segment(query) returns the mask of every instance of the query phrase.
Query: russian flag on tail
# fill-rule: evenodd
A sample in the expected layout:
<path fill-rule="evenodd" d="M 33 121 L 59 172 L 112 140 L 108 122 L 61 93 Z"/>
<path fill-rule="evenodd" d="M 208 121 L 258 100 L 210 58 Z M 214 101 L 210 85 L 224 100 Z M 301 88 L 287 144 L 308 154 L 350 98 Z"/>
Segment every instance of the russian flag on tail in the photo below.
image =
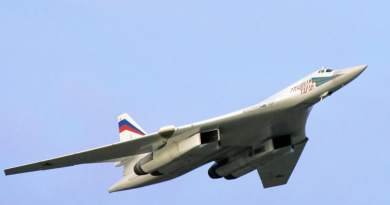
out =
<path fill-rule="evenodd" d="M 120 136 L 120 141 L 125 141 L 140 137 L 141 137 L 147 134 L 146 133 L 126 112 L 118 117 L 119 130 Z"/>
<path fill-rule="evenodd" d="M 132 132 L 142 135 L 146 135 L 145 134 L 144 132 L 140 130 L 132 124 L 125 119 L 119 122 L 119 129 L 120 133 L 121 133 L 126 130 Z"/>

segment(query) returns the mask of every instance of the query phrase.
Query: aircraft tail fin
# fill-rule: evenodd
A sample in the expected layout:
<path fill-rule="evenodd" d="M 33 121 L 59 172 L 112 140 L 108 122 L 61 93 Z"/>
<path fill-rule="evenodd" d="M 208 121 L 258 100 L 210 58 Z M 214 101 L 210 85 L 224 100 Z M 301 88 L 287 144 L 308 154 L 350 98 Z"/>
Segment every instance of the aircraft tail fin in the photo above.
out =
<path fill-rule="evenodd" d="M 131 117 L 126 113 L 125 113 L 119 116 L 118 117 L 119 130 L 120 136 L 120 140 L 121 142 L 145 136 L 147 134 Z"/>

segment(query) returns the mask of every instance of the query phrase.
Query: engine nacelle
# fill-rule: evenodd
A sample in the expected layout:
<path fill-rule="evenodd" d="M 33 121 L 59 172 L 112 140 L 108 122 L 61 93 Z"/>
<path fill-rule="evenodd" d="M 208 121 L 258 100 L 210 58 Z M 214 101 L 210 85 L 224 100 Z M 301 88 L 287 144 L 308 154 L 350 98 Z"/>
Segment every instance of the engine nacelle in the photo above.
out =
<path fill-rule="evenodd" d="M 147 175 L 145 174 L 160 175 L 166 173 L 182 165 L 182 163 L 188 163 L 188 161 L 182 159 L 187 159 L 191 155 L 190 151 L 194 150 L 196 148 L 200 148 L 205 149 L 205 146 L 200 147 L 200 145 L 205 144 L 217 143 L 219 139 L 219 131 L 217 130 L 207 132 L 195 134 L 188 138 L 173 144 L 167 147 L 164 147 L 154 152 L 149 154 L 139 161 L 134 167 L 134 172 L 138 175 Z M 164 173 L 159 173 L 162 169 Z"/>
<path fill-rule="evenodd" d="M 208 172 L 210 177 L 214 179 L 224 177 L 227 179 L 234 179 L 244 175 L 256 169 L 285 155 L 293 152 L 293 148 L 291 144 L 291 139 L 290 135 L 286 135 L 278 137 L 272 138 L 268 140 L 261 146 L 253 150 L 251 148 L 243 151 L 217 163 L 216 163 L 210 168 Z"/>
<path fill-rule="evenodd" d="M 286 147 L 285 147 L 274 150 L 270 152 L 263 156 L 264 157 L 262 158 L 266 160 L 260 161 L 260 160 L 247 166 L 232 173 L 224 177 L 225 179 L 230 180 L 238 178 L 253 171 L 266 164 L 270 162 L 274 161 L 279 158 L 293 153 L 294 151 L 294 149 L 290 146 Z"/>
<path fill-rule="evenodd" d="M 134 167 L 134 172 L 138 175 L 143 175 L 151 173 L 155 171 L 169 163 L 173 161 L 177 158 L 194 148 L 201 145 L 200 133 L 198 133 L 186 139 L 173 144 L 167 147 L 164 147 L 148 155 L 139 161 Z"/>

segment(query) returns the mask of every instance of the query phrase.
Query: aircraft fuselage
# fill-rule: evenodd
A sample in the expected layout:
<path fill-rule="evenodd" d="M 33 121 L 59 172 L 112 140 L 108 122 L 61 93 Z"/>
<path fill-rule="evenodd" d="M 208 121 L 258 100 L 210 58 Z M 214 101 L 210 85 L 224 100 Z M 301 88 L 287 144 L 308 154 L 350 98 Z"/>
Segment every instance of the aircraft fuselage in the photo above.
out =
<path fill-rule="evenodd" d="M 310 112 L 314 104 L 318 103 L 350 82 L 358 76 L 368 65 L 364 65 L 340 70 L 322 69 L 311 74 L 291 85 L 274 95 L 258 104 L 229 114 L 207 120 L 183 126 L 177 127 L 174 133 L 161 150 L 161 159 L 164 159 L 164 152 L 174 152 L 168 150 L 180 150 L 187 145 L 183 143 L 199 133 L 204 133 L 215 130 L 218 130 L 218 140 L 213 143 L 200 144 L 176 156 L 168 156 L 174 159 L 163 165 L 152 165 L 143 167 L 153 170 L 153 166 L 160 167 L 151 174 L 138 175 L 134 171 L 134 167 L 141 159 L 145 158 L 148 154 L 142 154 L 134 156 L 125 163 L 124 177 L 108 190 L 111 192 L 136 188 L 153 184 L 173 179 L 212 161 L 216 161 L 216 167 L 219 167 L 218 162 L 222 163 L 226 159 L 238 153 L 245 153 L 246 150 L 253 150 L 263 145 L 270 139 L 275 137 L 289 135 L 293 145 L 301 142 L 307 139 L 305 131 L 305 125 Z M 243 170 L 250 170 L 250 167 L 243 165 Z M 239 171 L 235 170 L 236 175 L 239 176 Z M 229 166 L 224 169 L 228 170 Z"/>

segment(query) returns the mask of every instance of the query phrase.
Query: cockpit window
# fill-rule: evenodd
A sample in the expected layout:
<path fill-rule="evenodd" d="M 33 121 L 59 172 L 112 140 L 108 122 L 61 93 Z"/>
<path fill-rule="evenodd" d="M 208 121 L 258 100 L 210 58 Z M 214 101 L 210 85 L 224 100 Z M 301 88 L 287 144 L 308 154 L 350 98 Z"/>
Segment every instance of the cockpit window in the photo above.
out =
<path fill-rule="evenodd" d="M 324 70 L 321 70 L 321 73 L 324 73 Z"/>
<path fill-rule="evenodd" d="M 326 69 L 326 72 L 332 72 L 334 70 L 330 69 Z"/>

